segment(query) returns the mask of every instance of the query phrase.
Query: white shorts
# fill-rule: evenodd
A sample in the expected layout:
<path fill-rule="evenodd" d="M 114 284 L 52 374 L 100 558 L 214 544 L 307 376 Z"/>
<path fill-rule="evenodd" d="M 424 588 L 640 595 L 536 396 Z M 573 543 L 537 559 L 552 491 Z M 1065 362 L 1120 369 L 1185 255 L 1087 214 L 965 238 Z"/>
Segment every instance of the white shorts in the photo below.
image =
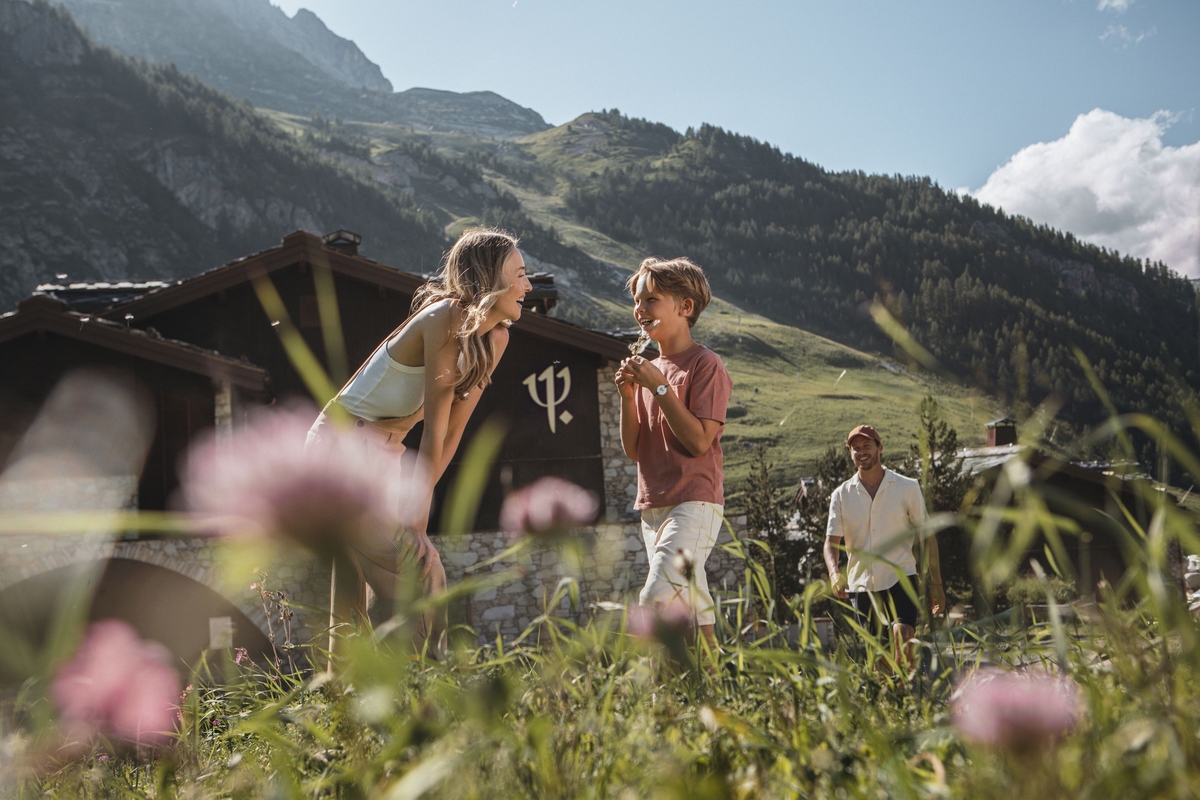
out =
<path fill-rule="evenodd" d="M 643 509 L 642 514 L 642 531 L 649 562 L 649 570 L 645 585 L 638 598 L 641 606 L 661 605 L 679 597 L 683 598 L 695 612 L 697 625 L 710 625 L 715 623 L 714 602 L 708 587 L 705 562 L 719 535 L 723 522 L 723 506 L 703 501 L 690 501 L 669 507 Z M 694 574 L 690 582 L 682 572 L 675 556 L 683 550 L 690 551 L 694 567 Z"/>

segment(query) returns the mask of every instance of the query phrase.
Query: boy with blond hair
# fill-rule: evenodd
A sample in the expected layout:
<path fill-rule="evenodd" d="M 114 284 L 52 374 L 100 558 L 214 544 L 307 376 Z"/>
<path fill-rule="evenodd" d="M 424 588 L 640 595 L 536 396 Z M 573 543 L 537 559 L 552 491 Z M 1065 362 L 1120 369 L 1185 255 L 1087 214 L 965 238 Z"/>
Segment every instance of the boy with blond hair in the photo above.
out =
<path fill-rule="evenodd" d="M 638 490 L 635 508 L 642 512 L 642 530 L 650 569 L 639 599 L 641 606 L 659 606 L 681 599 L 688 603 L 705 638 L 713 644 L 714 604 L 708 587 L 704 564 L 715 543 L 723 520 L 723 463 L 720 441 L 733 382 L 718 355 L 692 339 L 691 329 L 712 297 L 704 270 L 686 258 L 666 260 L 648 258 L 625 285 L 634 299 L 634 314 L 644 336 L 656 341 L 661 355 L 650 361 L 637 353 L 623 361 L 615 377 L 621 398 L 621 437 L 624 453 L 638 464 Z"/>

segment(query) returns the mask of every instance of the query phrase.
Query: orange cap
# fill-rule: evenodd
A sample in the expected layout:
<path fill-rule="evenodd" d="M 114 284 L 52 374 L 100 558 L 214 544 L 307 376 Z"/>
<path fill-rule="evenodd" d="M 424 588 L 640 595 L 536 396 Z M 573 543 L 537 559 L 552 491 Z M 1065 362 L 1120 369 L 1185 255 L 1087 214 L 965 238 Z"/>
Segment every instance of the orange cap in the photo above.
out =
<path fill-rule="evenodd" d="M 864 436 L 875 441 L 881 445 L 882 443 L 881 438 L 875 428 L 869 425 L 864 424 L 856 427 L 847 435 L 846 444 L 848 447 L 855 436 Z"/>

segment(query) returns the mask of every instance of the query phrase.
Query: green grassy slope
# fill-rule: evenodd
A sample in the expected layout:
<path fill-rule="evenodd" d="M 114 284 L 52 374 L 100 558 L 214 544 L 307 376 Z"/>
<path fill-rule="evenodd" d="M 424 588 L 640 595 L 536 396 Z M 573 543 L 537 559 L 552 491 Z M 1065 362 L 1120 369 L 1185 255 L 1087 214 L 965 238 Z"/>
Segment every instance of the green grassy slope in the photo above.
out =
<path fill-rule="evenodd" d="M 695 338 L 723 356 L 736 386 L 724 441 L 728 490 L 735 504 L 757 445 L 767 446 L 777 483 L 792 483 L 810 473 L 817 458 L 856 424 L 872 421 L 887 438 L 886 451 L 897 460 L 905 453 L 916 429 L 916 406 L 924 395 L 935 395 L 965 444 L 982 444 L 985 422 L 1002 414 L 1004 406 L 992 396 L 918 372 L 911 372 L 888 356 L 857 350 L 793 326 L 782 324 L 719 296 L 697 324 Z M 621 288 L 625 278 L 648 253 L 575 220 L 563 198 L 571 179 L 665 150 L 679 136 L 663 126 L 647 125 L 621 139 L 615 147 L 599 148 L 587 126 L 561 126 L 513 143 L 485 142 L 465 134 L 427 134 L 387 125 L 349 123 L 326 148 L 358 147 L 360 170 L 387 159 L 387 154 L 418 142 L 444 160 L 439 165 L 429 158 L 411 172 L 406 190 L 421 209 L 435 214 L 450 235 L 488 219 L 494 201 L 470 192 L 447 193 L 442 182 L 448 175 L 460 183 L 483 179 L 516 201 L 523 216 L 543 231 L 553 229 L 557 238 L 555 262 L 536 243 L 529 252 L 555 272 L 561 299 L 555 314 L 574 321 L 614 330 L 634 327 L 629 299 Z M 299 138 L 314 132 L 312 120 L 300 116 L 271 113 L 278 124 Z M 590 256 L 595 269 L 583 271 L 562 264 L 577 262 L 579 254 Z"/>
<path fill-rule="evenodd" d="M 724 441 L 728 493 L 735 498 L 746 480 L 756 444 L 767 447 L 777 483 L 792 482 L 811 473 L 812 466 L 830 444 L 839 444 L 851 428 L 862 423 L 874 424 L 885 438 L 885 456 L 895 462 L 905 454 L 917 428 L 916 406 L 924 395 L 936 396 L 948 420 L 960 433 L 963 444 L 983 444 L 984 425 L 1000 408 L 995 400 L 961 385 L 949 385 L 928 375 L 909 372 L 890 360 L 858 351 L 805 331 L 739 310 L 735 305 L 718 300 L 704 313 L 694 332 L 695 338 L 720 353 L 735 383 Z"/>

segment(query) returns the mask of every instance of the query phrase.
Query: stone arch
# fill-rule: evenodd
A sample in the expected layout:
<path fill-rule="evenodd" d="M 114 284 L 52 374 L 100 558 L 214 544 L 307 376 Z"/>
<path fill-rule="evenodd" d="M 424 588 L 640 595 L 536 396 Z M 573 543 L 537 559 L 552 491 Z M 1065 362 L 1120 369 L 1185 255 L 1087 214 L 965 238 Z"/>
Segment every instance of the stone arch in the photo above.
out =
<path fill-rule="evenodd" d="M 11 635 L 21 636 L 35 646 L 42 639 L 64 598 L 64 587 L 83 579 L 90 583 L 91 597 L 86 616 L 90 619 L 121 619 L 132 625 L 143 638 L 160 642 L 172 652 L 177 664 L 193 665 L 210 645 L 210 620 L 227 618 L 232 625 L 232 646 L 245 648 L 255 660 L 270 659 L 272 651 L 268 639 L 254 622 L 221 593 L 177 571 L 139 559 L 114 557 L 101 561 L 81 561 L 42 572 L 0 589 L 0 616 Z"/>
<path fill-rule="evenodd" d="M 120 559 L 136 561 L 168 570 L 203 586 L 224 598 L 240 611 L 265 636 L 269 635 L 269 627 L 261 604 L 256 604 L 248 589 L 243 593 L 233 594 L 217 573 L 212 540 L 203 538 L 181 539 L 144 539 L 125 541 L 115 541 L 105 538 L 70 536 L 23 536 L 14 538 L 0 562 L 0 593 L 15 585 L 51 571 Z"/>

